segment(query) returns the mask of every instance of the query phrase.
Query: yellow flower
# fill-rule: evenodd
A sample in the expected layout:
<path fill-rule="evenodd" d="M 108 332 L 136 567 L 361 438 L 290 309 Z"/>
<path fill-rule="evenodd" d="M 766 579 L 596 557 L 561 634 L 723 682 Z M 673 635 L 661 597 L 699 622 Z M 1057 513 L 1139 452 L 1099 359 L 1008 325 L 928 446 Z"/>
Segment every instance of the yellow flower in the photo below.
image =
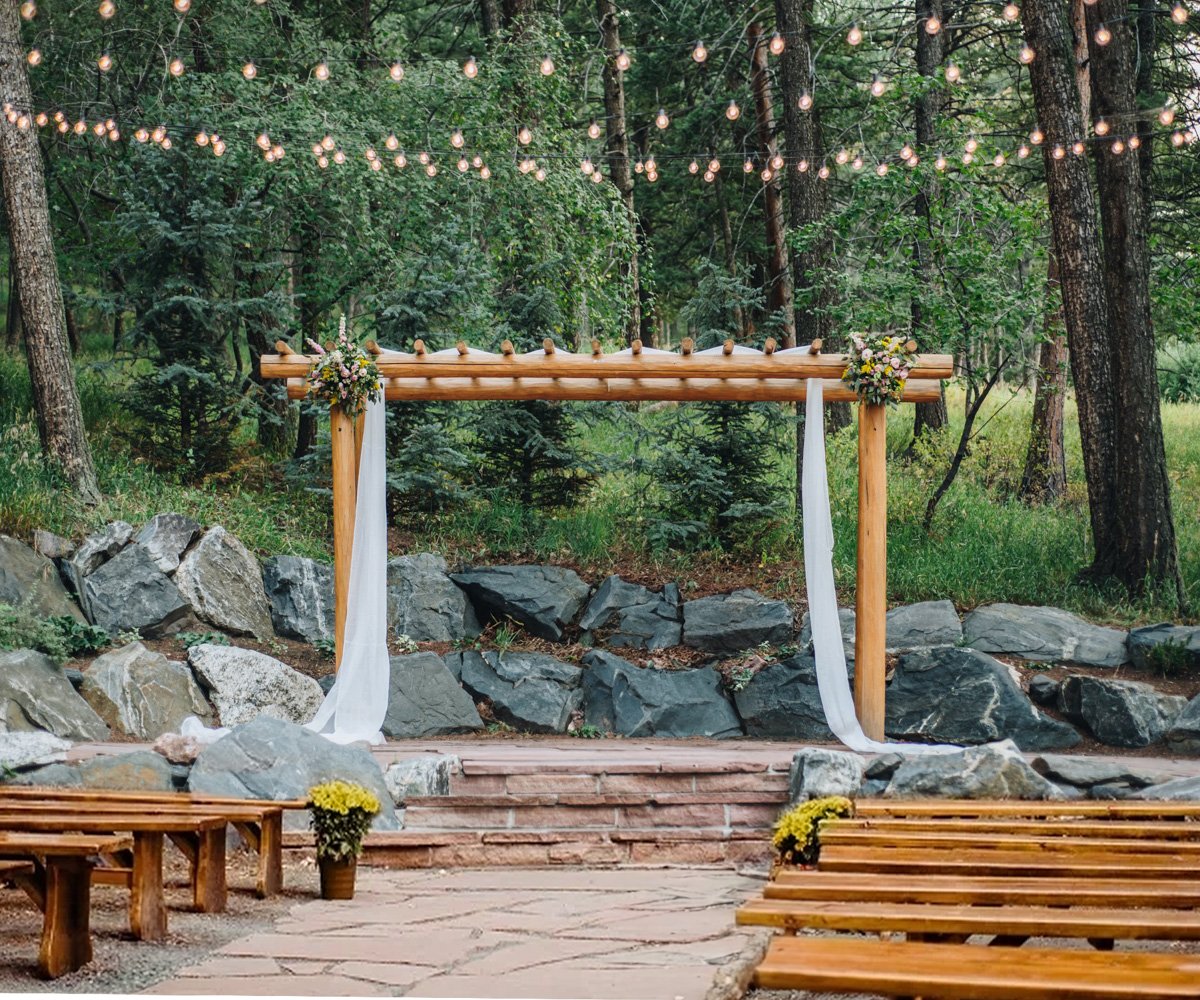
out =
<path fill-rule="evenodd" d="M 343 815 L 347 814 L 353 809 L 360 809 L 372 815 L 379 811 L 380 805 L 378 798 L 363 786 L 342 781 L 334 780 L 315 786 L 309 790 L 309 800 L 312 808 L 325 810 Z"/>

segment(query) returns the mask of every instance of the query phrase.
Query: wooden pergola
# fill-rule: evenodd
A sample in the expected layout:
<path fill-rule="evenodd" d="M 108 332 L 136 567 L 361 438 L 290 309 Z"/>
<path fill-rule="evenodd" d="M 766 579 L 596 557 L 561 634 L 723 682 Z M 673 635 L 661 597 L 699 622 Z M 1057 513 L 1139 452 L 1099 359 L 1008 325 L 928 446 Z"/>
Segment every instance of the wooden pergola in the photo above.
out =
<path fill-rule="evenodd" d="M 621 352 L 605 354 L 595 340 L 590 354 L 563 352 L 547 338 L 541 350 L 518 354 L 507 340 L 498 354 L 474 349 L 461 342 L 454 348 L 431 352 L 418 340 L 412 353 L 388 351 L 369 343 L 383 378 L 386 400 L 451 400 L 772 401 L 798 403 L 806 399 L 806 380 L 821 378 L 824 402 L 855 401 L 857 396 L 841 379 L 848 357 L 821 353 L 821 344 L 781 350 L 769 339 L 761 351 L 727 342 L 722 346 L 698 352 L 687 339 L 678 353 L 645 348 L 637 341 Z M 855 705 L 866 736 L 883 740 L 885 691 L 887 512 L 886 469 L 886 406 L 866 403 L 859 406 L 859 503 L 857 560 Z M 357 470 L 363 425 L 334 405 L 331 412 L 337 654 L 340 662 L 346 615 L 356 503 Z M 303 399 L 308 391 L 307 377 L 318 357 L 293 352 L 286 343 L 277 342 L 277 354 L 261 356 L 262 376 L 286 380 L 289 399 Z M 902 399 L 907 403 L 936 401 L 940 395 L 940 381 L 953 375 L 952 357 L 946 355 L 916 356 Z"/>

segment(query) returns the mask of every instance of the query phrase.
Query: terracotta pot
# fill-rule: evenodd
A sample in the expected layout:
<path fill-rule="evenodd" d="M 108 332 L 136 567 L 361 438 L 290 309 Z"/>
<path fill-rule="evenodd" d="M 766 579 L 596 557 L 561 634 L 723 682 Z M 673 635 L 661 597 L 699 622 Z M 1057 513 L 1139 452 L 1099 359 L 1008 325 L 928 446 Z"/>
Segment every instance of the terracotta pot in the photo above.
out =
<path fill-rule="evenodd" d="M 320 877 L 321 898 L 327 900 L 343 900 L 352 899 L 354 895 L 357 860 L 355 856 L 344 859 L 336 860 L 324 858 L 318 858 Z"/>

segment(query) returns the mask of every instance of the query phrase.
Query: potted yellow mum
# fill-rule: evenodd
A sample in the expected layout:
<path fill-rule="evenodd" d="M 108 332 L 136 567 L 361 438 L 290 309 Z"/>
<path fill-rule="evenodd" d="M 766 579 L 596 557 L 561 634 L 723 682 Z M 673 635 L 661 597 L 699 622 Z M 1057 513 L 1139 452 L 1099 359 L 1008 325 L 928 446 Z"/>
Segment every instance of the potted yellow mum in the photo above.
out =
<path fill-rule="evenodd" d="M 310 824 L 314 832 L 320 877 L 322 899 L 351 899 L 354 894 L 357 859 L 362 850 L 363 839 L 380 807 L 379 799 L 368 789 L 356 784 L 335 780 L 312 787 L 308 794 L 308 806 L 310 810 Z"/>
<path fill-rule="evenodd" d="M 783 814 L 776 822 L 773 833 L 773 844 L 777 853 L 777 864 L 809 866 L 816 864 L 820 848 L 819 835 L 822 824 L 833 819 L 853 815 L 853 803 L 847 797 L 831 796 L 806 801 L 795 806 Z"/>

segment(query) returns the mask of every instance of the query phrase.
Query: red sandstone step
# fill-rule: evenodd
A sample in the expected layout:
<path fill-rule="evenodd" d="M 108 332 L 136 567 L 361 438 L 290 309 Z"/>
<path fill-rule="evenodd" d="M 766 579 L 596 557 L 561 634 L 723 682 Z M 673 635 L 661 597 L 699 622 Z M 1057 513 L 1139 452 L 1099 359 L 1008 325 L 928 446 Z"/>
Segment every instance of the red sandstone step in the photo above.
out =
<path fill-rule="evenodd" d="M 451 794 L 529 794 L 552 793 L 603 794 L 637 793 L 641 794 L 705 792 L 775 792 L 782 796 L 787 794 L 788 772 L 765 770 L 723 772 L 663 770 L 653 771 L 573 771 L 536 769 L 531 772 L 494 769 L 471 764 L 464 773 L 451 777 Z"/>

